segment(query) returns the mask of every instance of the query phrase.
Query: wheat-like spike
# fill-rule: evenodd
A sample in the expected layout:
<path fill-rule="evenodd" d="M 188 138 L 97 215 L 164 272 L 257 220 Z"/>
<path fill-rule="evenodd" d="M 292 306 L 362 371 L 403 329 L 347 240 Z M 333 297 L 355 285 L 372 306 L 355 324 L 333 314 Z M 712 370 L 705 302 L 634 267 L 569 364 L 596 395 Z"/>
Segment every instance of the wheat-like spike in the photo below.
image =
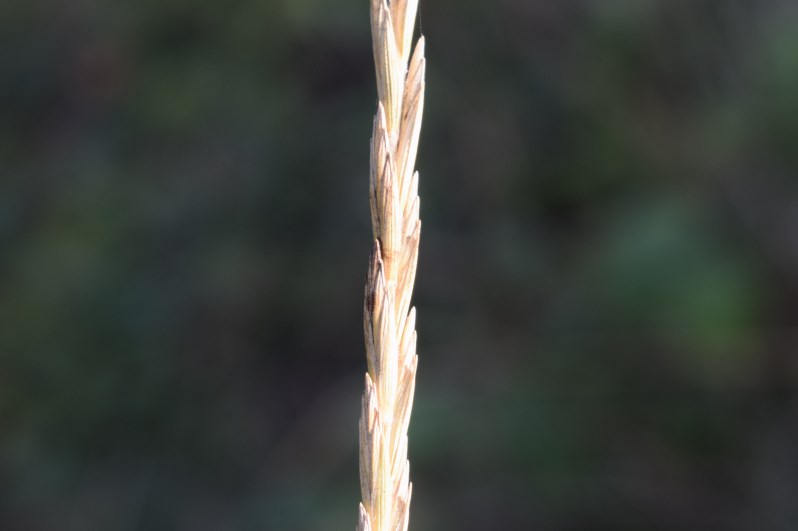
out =
<path fill-rule="evenodd" d="M 407 433 L 413 401 L 417 363 L 415 322 L 416 314 L 410 303 L 416 271 L 420 231 L 418 187 L 418 175 L 414 170 L 424 103 L 425 73 L 424 38 L 419 38 L 411 55 L 411 43 L 419 0 L 371 0 L 371 20 L 378 98 L 372 136 L 369 192 L 374 243 L 367 277 L 364 310 L 364 326 L 368 371 L 366 375 L 360 423 L 360 480 L 362 501 L 360 505 L 357 531 L 407 531 L 411 490 L 407 452 Z"/>

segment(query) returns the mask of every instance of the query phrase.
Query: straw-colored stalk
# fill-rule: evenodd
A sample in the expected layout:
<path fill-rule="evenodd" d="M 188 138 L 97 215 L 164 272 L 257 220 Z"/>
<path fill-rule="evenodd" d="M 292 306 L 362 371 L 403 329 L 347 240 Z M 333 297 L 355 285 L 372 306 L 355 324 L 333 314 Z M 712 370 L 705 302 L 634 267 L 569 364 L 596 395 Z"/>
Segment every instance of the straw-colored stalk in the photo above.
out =
<path fill-rule="evenodd" d="M 405 531 L 408 525 L 411 488 L 407 455 L 407 432 L 413 400 L 417 362 L 416 347 L 415 312 L 409 305 L 415 277 L 420 233 L 418 186 L 418 175 L 414 170 L 423 107 L 425 79 L 424 40 L 420 37 L 410 58 L 418 0 L 371 0 L 371 24 L 379 101 L 374 122 L 371 144 L 370 199 L 374 241 L 366 284 L 364 322 L 368 371 L 366 375 L 360 423 L 360 477 L 362 500 L 359 510 L 358 531 Z"/>

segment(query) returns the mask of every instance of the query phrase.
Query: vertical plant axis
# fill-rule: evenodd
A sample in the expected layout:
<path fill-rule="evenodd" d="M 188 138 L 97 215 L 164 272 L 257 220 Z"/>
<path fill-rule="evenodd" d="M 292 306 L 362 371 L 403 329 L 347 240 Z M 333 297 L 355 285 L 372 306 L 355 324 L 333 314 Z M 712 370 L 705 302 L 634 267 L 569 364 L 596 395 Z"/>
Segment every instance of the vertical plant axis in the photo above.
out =
<path fill-rule="evenodd" d="M 366 375 L 360 422 L 360 478 L 362 501 L 359 507 L 358 531 L 406 531 L 408 526 L 411 491 L 407 453 L 407 433 L 413 400 L 417 364 L 415 320 L 415 310 L 409 307 L 415 277 L 420 237 L 418 174 L 414 169 L 423 111 L 425 79 L 424 39 L 420 37 L 410 53 L 419 0 L 371 0 L 371 26 L 379 102 L 374 121 L 370 156 L 370 203 L 374 242 L 365 289 L 364 324 L 368 371 Z"/>

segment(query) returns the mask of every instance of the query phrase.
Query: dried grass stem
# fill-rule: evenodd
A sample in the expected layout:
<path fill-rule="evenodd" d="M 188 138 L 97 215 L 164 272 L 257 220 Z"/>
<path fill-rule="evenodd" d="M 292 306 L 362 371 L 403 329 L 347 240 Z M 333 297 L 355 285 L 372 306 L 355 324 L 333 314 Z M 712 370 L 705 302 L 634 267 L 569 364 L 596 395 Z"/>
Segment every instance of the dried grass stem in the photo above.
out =
<path fill-rule="evenodd" d="M 424 102 L 425 66 L 423 37 L 419 38 L 411 55 L 411 45 L 418 0 L 371 0 L 371 25 L 379 103 L 375 115 L 371 145 L 370 182 L 370 201 L 374 243 L 367 278 L 364 311 L 364 324 L 368 371 L 366 375 L 360 423 L 360 478 L 362 499 L 357 531 L 403 531 L 407 530 L 412 486 L 409 481 L 409 463 L 407 459 L 407 433 L 413 400 L 417 364 L 415 320 L 415 311 L 410 305 L 417 264 L 420 231 L 418 185 L 418 176 L 414 169 Z"/>

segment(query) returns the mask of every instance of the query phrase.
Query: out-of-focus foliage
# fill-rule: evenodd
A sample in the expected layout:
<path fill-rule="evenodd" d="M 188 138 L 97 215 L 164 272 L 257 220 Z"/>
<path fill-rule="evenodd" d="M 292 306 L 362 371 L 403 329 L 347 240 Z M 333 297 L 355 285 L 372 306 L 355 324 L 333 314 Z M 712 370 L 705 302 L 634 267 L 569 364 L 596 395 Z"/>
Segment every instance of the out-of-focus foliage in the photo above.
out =
<path fill-rule="evenodd" d="M 420 372 L 410 446 L 414 490 L 413 529 L 647 530 L 794 530 L 798 519 L 798 365 L 795 352 L 798 303 L 798 97 L 798 9 L 786 0 L 421 1 L 421 19 L 428 46 L 428 101 L 420 158 L 423 233 L 418 285 Z M 368 142 L 375 99 L 366 2 L 145 0 L 134 2 L 32 0 L 0 3 L 0 526 L 4 530 L 310 530 L 353 528 L 358 500 L 356 430 L 364 361 L 360 311 L 370 236 L 367 199 Z"/>

